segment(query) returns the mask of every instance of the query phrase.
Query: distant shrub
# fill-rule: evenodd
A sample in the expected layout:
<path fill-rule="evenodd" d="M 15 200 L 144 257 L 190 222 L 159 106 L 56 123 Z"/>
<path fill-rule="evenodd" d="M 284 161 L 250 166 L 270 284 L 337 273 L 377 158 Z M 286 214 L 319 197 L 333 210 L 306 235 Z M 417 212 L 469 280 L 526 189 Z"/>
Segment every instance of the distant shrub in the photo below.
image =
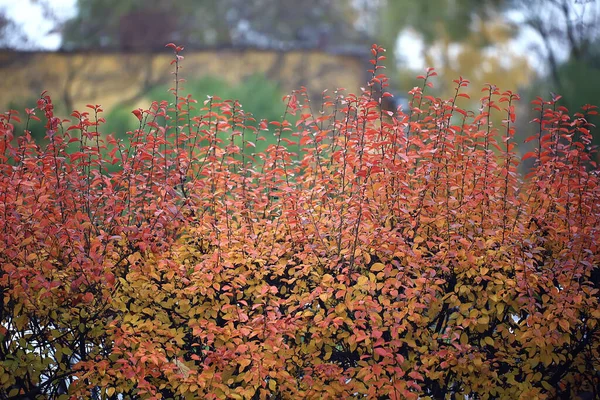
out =
<path fill-rule="evenodd" d="M 285 105 L 282 101 L 283 94 L 277 83 L 259 74 L 255 74 L 247 78 L 242 82 L 236 85 L 229 84 L 218 76 L 206 76 L 199 79 L 187 81 L 183 83 L 186 92 L 203 101 L 210 96 L 219 99 L 226 99 L 237 100 L 243 109 L 245 114 L 252 117 L 246 120 L 245 124 L 256 127 L 261 120 L 274 121 L 281 120 L 285 113 Z M 139 127 L 139 122 L 132 115 L 130 110 L 120 105 L 110 110 L 106 117 L 107 122 L 102 127 L 103 132 L 115 134 L 117 138 L 126 138 L 126 131 L 133 131 Z M 152 89 L 145 97 L 154 101 L 165 101 L 169 103 L 174 102 L 174 97 L 169 91 L 170 85 L 164 85 Z M 257 153 L 265 150 L 267 146 L 275 141 L 275 137 L 266 137 L 264 141 L 257 142 L 255 148 L 245 150 L 248 154 Z M 292 119 L 288 114 L 287 118 Z M 236 140 L 236 144 L 241 145 Z"/>
<path fill-rule="evenodd" d="M 23 113 L 24 110 L 31 109 L 39 114 L 40 112 L 36 110 L 37 100 L 39 99 L 31 99 L 29 100 L 9 103 L 8 108 L 10 110 L 14 110 L 18 112 L 17 119 L 12 119 L 15 134 L 19 136 L 23 134 L 25 130 L 29 131 L 32 138 L 39 144 L 46 144 L 46 133 L 45 122 L 40 119 L 32 118 L 27 118 L 27 113 Z"/>

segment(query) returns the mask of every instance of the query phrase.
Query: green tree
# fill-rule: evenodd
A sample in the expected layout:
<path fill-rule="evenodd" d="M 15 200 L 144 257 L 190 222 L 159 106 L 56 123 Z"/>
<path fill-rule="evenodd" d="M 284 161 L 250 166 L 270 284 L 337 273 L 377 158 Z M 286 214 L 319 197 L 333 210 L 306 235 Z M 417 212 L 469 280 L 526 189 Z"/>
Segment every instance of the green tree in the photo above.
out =
<path fill-rule="evenodd" d="M 525 26 L 538 37 L 537 45 L 531 49 L 543 62 L 541 66 L 543 70 L 526 91 L 526 97 L 533 99 L 537 93 L 545 93 L 544 99 L 550 99 L 552 91 L 563 97 L 558 103 L 573 111 L 579 111 L 585 104 L 600 105 L 600 82 L 594 78 L 600 74 L 600 29 L 597 22 L 600 17 L 600 2 L 595 0 L 511 0 L 510 6 L 521 13 L 521 26 Z M 592 145 L 600 145 L 600 136 L 594 128 Z M 596 126 L 599 121 L 597 116 L 586 115 L 587 119 Z M 524 127 L 522 136 L 526 136 L 532 127 Z"/>
<path fill-rule="evenodd" d="M 459 43 L 472 39 L 473 34 L 477 34 L 481 23 L 497 18 L 500 11 L 507 2 L 506 0 L 437 0 L 425 1 L 403 0 L 383 0 L 379 9 L 378 35 L 382 44 L 392 54 L 399 34 L 408 29 L 415 31 L 423 40 L 426 47 L 432 46 L 441 36 L 452 43 Z M 479 47 L 492 44 L 489 37 L 482 35 L 477 35 Z"/>
<path fill-rule="evenodd" d="M 350 42 L 365 38 L 364 30 L 357 25 L 359 11 L 350 0 L 335 1 L 307 0 L 284 1 L 274 0 L 251 1 L 239 0 L 203 1 L 113 0 L 77 0 L 78 14 L 64 25 L 63 46 L 68 49 L 77 48 L 143 48 L 163 46 L 170 40 L 190 46 L 242 45 L 249 44 L 262 46 L 286 48 L 300 45 L 309 46 L 325 45 L 329 42 Z"/>
<path fill-rule="evenodd" d="M 522 18 L 521 25 L 529 28 L 537 35 L 540 45 L 534 49 L 545 61 L 551 75 L 553 83 L 558 90 L 562 89 L 564 83 L 559 70 L 561 66 L 561 53 L 565 53 L 569 62 L 582 63 L 589 65 L 593 63 L 598 51 L 597 42 L 600 31 L 597 22 L 600 17 L 600 2 L 593 0 L 509 0 L 509 7 L 519 13 Z"/>
<path fill-rule="evenodd" d="M 176 2 L 164 2 L 153 0 L 148 1 L 134 0 L 127 1 L 113 0 L 102 1 L 92 0 L 77 0 L 77 15 L 66 22 L 63 28 L 63 47 L 67 49 L 86 48 L 98 48 L 133 47 L 144 41 L 145 48 L 157 46 L 159 39 L 164 46 L 164 36 L 170 39 L 177 21 L 172 16 L 182 13 L 180 4 Z M 182 26 L 178 29 L 183 30 Z"/>
<path fill-rule="evenodd" d="M 378 31 L 379 40 L 389 51 L 393 51 L 399 34 L 408 29 L 412 30 L 421 36 L 427 50 L 441 40 L 451 43 L 466 43 L 483 47 L 491 46 L 506 39 L 505 35 L 497 36 L 482 34 L 488 24 L 500 21 L 508 27 L 513 37 L 525 30 L 537 37 L 539 45 L 530 50 L 538 54 L 548 68 L 555 85 L 560 87 L 561 83 L 558 69 L 561 64 L 561 54 L 566 52 L 568 60 L 589 63 L 591 52 L 600 32 L 596 22 L 600 16 L 600 3 L 595 0 L 433 0 L 425 2 L 410 0 L 383 0 L 379 8 Z"/>
<path fill-rule="evenodd" d="M 409 0 L 387 0 L 381 8 L 381 33 L 391 38 L 395 37 L 403 29 L 410 28 L 421 34 L 427 44 L 433 43 L 441 34 L 446 33 L 452 41 L 466 40 L 475 27 L 473 23 L 479 19 L 487 20 L 498 12 L 501 6 L 505 4 L 507 0 L 436 0 L 424 2 Z"/>
<path fill-rule="evenodd" d="M 541 93 L 546 100 L 552 97 L 554 92 L 562 97 L 558 104 L 566 107 L 571 110 L 580 111 L 584 105 L 600 105 L 600 81 L 593 78 L 600 75 L 600 41 L 591 44 L 584 57 L 571 56 L 566 62 L 557 65 L 550 75 L 551 79 L 542 76 L 535 79 L 525 92 L 525 97 L 531 100 Z M 586 113 L 585 117 L 592 123 L 592 145 L 600 146 L 600 137 L 597 128 L 600 118 L 596 115 Z M 521 130 L 523 138 L 533 129 L 538 129 L 538 125 L 522 125 Z M 539 116 L 539 111 L 536 115 L 532 115 L 528 118 L 524 118 L 523 121 L 530 120 Z"/>

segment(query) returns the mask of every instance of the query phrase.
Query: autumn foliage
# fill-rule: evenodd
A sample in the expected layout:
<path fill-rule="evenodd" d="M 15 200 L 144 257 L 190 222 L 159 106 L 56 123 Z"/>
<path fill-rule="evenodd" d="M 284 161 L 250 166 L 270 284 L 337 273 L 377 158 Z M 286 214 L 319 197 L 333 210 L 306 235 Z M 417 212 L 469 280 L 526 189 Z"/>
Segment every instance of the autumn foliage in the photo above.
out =
<path fill-rule="evenodd" d="M 169 45 L 175 51 L 173 104 L 162 103 L 132 112 L 140 124 L 125 143 L 103 135 L 101 106 L 72 114 L 69 120 L 56 119 L 50 97 L 44 93 L 34 109 L 0 115 L 0 293 L 0 398 L 176 398 L 232 399 L 449 398 L 569 398 L 586 391 L 598 395 L 600 363 L 600 181 L 590 156 L 591 125 L 585 119 L 596 107 L 571 115 L 555 100 L 535 100 L 537 134 L 531 138 L 534 150 L 520 157 L 513 139 L 517 95 L 488 85 L 474 113 L 459 106 L 472 103 L 461 91 L 469 81 L 456 79 L 456 95 L 447 101 L 428 95 L 434 70 L 421 77 L 423 85 L 411 91 L 411 109 L 392 113 L 380 109 L 377 88 L 387 84 L 382 69 L 383 49 L 372 46 L 372 79 L 360 94 L 324 93 L 322 106 L 309 103 L 305 89 L 286 96 L 287 114 L 279 121 L 254 121 L 237 102 L 208 97 L 202 104 L 181 93 L 181 47 Z M 39 147 L 26 132 L 13 132 L 13 121 L 46 120 L 48 146 Z M 272 141 L 265 153 L 252 153 L 257 140 Z M 522 157 L 534 165 L 523 177 L 519 168 Z M 491 117 L 502 117 L 502 125 L 494 125 Z"/>

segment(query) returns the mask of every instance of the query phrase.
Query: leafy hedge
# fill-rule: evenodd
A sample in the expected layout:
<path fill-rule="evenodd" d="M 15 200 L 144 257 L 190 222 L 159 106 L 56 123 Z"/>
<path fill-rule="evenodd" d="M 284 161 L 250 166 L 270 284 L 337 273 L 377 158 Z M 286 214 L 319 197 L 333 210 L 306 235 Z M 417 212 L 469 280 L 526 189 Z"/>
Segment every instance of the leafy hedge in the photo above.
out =
<path fill-rule="evenodd" d="M 536 100 L 538 134 L 532 137 L 537 149 L 521 157 L 536 160 L 527 177 L 520 177 L 514 132 L 516 94 L 487 86 L 476 112 L 461 108 L 465 79 L 456 80 L 456 95 L 447 101 L 425 94 L 435 73 L 431 68 L 411 94 L 411 113 L 390 115 L 380 109 L 376 86 L 386 86 L 381 47 L 372 46 L 372 80 L 359 96 L 337 90 L 316 110 L 301 89 L 285 98 L 286 116 L 294 116 L 295 124 L 284 120 L 254 124 L 236 101 L 207 100 L 200 104 L 180 93 L 181 46 L 169 45 L 175 52 L 174 109 L 165 101 L 135 112 L 140 124 L 125 142 L 102 136 L 101 108 L 95 105 L 63 122 L 54 117 L 51 98 L 45 94 L 23 119 L 43 114 L 49 144 L 41 149 L 27 133 L 14 140 L 13 123 L 18 117 L 14 110 L 0 116 L 0 291 L 0 398 L 221 398 L 389 398 L 394 399 L 455 398 L 567 398 L 586 392 L 599 395 L 600 184 L 588 148 L 592 136 L 585 116 L 597 113 L 592 105 L 572 116 L 555 101 Z M 274 135 L 275 142 L 258 154 L 245 153 L 266 135 Z M 491 115 L 506 116 L 501 126 L 491 125 Z M 109 164 L 119 164 L 123 168 L 109 173 Z"/>

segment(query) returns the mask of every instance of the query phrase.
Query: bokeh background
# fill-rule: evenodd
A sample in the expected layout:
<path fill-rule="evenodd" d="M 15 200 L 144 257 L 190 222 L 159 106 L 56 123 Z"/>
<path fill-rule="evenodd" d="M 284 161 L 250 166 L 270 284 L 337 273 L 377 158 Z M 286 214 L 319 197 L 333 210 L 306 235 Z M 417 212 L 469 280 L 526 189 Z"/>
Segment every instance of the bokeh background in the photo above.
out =
<path fill-rule="evenodd" d="M 163 46 L 170 41 L 186 47 L 183 75 L 188 80 L 184 88 L 198 100 L 210 95 L 237 99 L 258 118 L 277 119 L 283 114 L 282 96 L 293 89 L 306 86 L 313 100 L 318 100 L 323 90 L 343 87 L 355 93 L 364 85 L 370 44 L 377 43 L 387 48 L 387 73 L 390 78 L 390 91 L 399 99 L 417 84 L 416 77 L 427 67 L 435 67 L 439 75 L 434 82 L 436 96 L 452 96 L 453 80 L 461 76 L 471 81 L 472 107 L 477 107 L 480 89 L 487 83 L 492 83 L 504 90 L 514 90 L 522 96 L 519 131 L 525 137 L 532 129 L 529 101 L 539 94 L 549 100 L 552 92 L 563 95 L 562 104 L 574 111 L 586 104 L 600 104 L 600 0 L 191 0 L 0 0 L 0 105 L 1 109 L 33 107 L 41 91 L 49 90 L 60 112 L 65 115 L 88 104 L 102 104 L 109 122 L 105 127 L 106 133 L 123 132 L 136 126 L 131 110 L 138 107 L 146 108 L 151 100 L 167 99 L 171 79 L 169 62 L 172 56 Z"/>

